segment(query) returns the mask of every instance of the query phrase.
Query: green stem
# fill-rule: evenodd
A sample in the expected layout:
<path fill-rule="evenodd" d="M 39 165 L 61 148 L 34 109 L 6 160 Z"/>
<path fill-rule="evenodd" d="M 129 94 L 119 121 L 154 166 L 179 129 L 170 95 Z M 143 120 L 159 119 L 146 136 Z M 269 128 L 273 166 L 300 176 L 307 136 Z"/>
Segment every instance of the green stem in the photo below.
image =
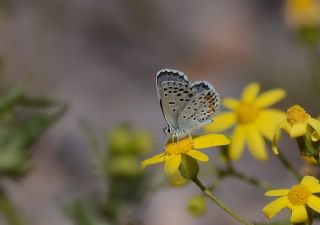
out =
<path fill-rule="evenodd" d="M 241 223 L 245 225 L 253 225 L 253 223 L 249 222 L 227 207 L 213 194 L 200 182 L 198 178 L 191 179 L 203 192 L 206 196 L 221 208 L 235 219 Z"/>
<path fill-rule="evenodd" d="M 215 167 L 214 168 L 216 174 L 219 179 L 222 179 L 229 176 L 234 177 L 240 180 L 241 181 L 258 188 L 260 188 L 264 190 L 268 190 L 272 189 L 272 186 L 265 182 L 260 180 L 246 175 L 240 172 L 235 170 L 232 166 L 228 166 L 228 168 L 226 169 L 222 169 Z"/>
<path fill-rule="evenodd" d="M 207 187 L 207 190 L 212 191 L 210 192 L 214 191 L 219 185 L 221 180 L 220 178 L 218 179 L 216 179 L 211 185 Z"/>
<path fill-rule="evenodd" d="M 265 182 L 258 180 L 258 179 L 247 176 L 246 175 L 236 171 L 232 171 L 232 175 L 242 181 L 247 183 L 251 185 L 265 190 L 269 190 L 272 189 L 272 186 Z"/>
<path fill-rule="evenodd" d="M 298 181 L 300 182 L 302 178 L 300 174 L 292 165 L 280 152 L 277 157 L 283 165 L 297 180 Z"/>
<path fill-rule="evenodd" d="M 15 208 L 13 204 L 4 191 L 0 189 L 0 211 L 5 218 L 5 221 L 6 219 L 8 225 L 25 225 L 25 224 L 19 214 Z"/>

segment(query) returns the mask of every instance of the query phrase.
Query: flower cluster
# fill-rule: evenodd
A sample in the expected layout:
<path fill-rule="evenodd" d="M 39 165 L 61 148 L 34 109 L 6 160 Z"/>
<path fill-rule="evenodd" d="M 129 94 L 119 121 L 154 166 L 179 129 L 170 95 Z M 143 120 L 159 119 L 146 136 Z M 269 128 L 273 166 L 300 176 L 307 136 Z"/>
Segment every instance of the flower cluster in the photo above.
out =
<path fill-rule="evenodd" d="M 164 152 L 143 161 L 140 167 L 144 168 L 150 165 L 163 162 L 166 174 L 173 180 L 172 185 L 181 186 L 189 180 L 195 183 L 203 192 L 206 196 L 241 223 L 247 225 L 252 224 L 224 205 L 212 192 L 224 178 L 231 176 L 249 184 L 267 190 L 271 189 L 269 185 L 258 179 L 248 176 L 235 168 L 234 162 L 242 157 L 246 148 L 254 158 L 261 161 L 265 161 L 269 159 L 268 146 L 271 146 L 270 152 L 274 154 L 288 172 L 296 178 L 299 184 L 293 186 L 289 189 L 281 189 L 266 191 L 265 196 L 279 197 L 264 207 L 262 211 L 270 220 L 284 208 L 288 208 L 292 211 L 290 221 L 293 225 L 304 223 L 311 225 L 314 220 L 319 220 L 320 206 L 320 183 L 316 177 L 320 174 L 320 120 L 310 115 L 304 108 L 297 104 L 290 107 L 286 110 L 275 109 L 275 105 L 286 97 L 286 90 L 278 88 L 260 92 L 260 85 L 256 83 L 250 83 L 244 88 L 239 99 L 231 97 L 224 97 L 221 101 L 226 110 L 212 117 L 213 122 L 204 126 L 204 135 L 197 137 L 188 137 L 165 144 Z M 303 45 L 307 46 L 314 63 L 315 82 L 320 91 L 320 0 L 284 0 L 284 20 L 288 28 Z M 198 161 L 207 162 L 210 158 L 198 149 L 220 146 L 221 160 L 224 164 L 222 168 L 212 164 L 210 168 L 214 173 L 216 179 L 207 188 L 198 180 L 199 168 Z M 296 154 L 301 157 L 303 166 L 297 170 L 286 157 L 285 151 L 280 148 L 280 141 L 285 137 L 281 135 L 282 131 L 297 143 L 297 151 L 291 150 L 289 154 Z M 204 198 L 201 196 L 190 201 L 188 209 L 190 214 L 194 216 L 201 216 L 206 210 Z M 228 132 L 229 138 L 221 134 L 215 133 Z"/>
<path fill-rule="evenodd" d="M 240 100 L 228 97 L 222 99 L 222 105 L 229 110 L 213 117 L 214 122 L 204 127 L 206 134 L 196 137 L 189 136 L 166 144 L 163 152 L 143 161 L 140 165 L 142 169 L 152 164 L 163 163 L 165 172 L 171 178 L 173 186 L 180 186 L 191 180 L 200 187 L 208 197 L 241 223 L 251 224 L 226 207 L 213 195 L 204 186 L 198 179 L 199 170 L 198 161 L 207 162 L 209 157 L 198 149 L 221 146 L 222 154 L 227 155 L 228 169 L 215 168 L 218 179 L 222 179 L 228 176 L 234 176 L 255 186 L 265 188 L 265 184 L 253 178 L 247 177 L 233 168 L 230 163 L 233 160 L 239 160 L 246 146 L 256 160 L 268 160 L 266 141 L 270 143 L 274 154 L 278 155 L 288 170 L 295 170 L 279 151 L 278 144 L 282 130 L 286 131 L 289 137 L 297 141 L 301 156 L 317 163 L 319 159 L 320 139 L 320 121 L 312 117 L 299 105 L 292 106 L 286 112 L 270 107 L 284 98 L 286 93 L 283 89 L 277 88 L 259 94 L 261 86 L 257 83 L 251 83 L 243 90 Z M 320 190 L 320 183 L 315 177 L 305 176 L 299 184 L 293 186 L 289 189 L 281 189 L 266 191 L 265 196 L 280 197 L 263 208 L 263 213 L 271 220 L 281 209 L 288 207 L 292 212 L 290 221 L 295 224 L 309 221 L 308 212 L 309 208 L 316 212 L 320 213 L 320 199 L 316 195 Z M 205 210 L 205 202 L 202 195 L 190 201 L 188 209 L 192 216 L 201 216 Z M 223 135 L 214 133 L 228 130 L 232 127 L 230 139 Z M 295 177 L 300 177 L 299 172 L 293 171 Z"/>

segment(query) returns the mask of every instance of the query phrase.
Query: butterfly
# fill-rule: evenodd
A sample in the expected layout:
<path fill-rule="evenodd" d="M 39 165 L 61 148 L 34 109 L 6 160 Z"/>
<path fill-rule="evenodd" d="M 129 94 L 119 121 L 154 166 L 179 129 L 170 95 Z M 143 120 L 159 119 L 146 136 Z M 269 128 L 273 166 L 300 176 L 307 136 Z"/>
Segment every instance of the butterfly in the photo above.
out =
<path fill-rule="evenodd" d="M 174 140 L 175 137 L 182 138 L 190 134 L 192 131 L 205 125 L 213 122 L 212 116 L 218 109 L 220 105 L 220 98 L 214 87 L 208 81 L 199 81 L 191 83 L 186 75 L 181 71 L 169 69 L 161 69 L 156 76 L 156 83 L 157 91 L 160 101 L 160 105 L 165 119 L 167 123 L 167 127 L 164 130 L 166 142 L 170 139 Z"/>

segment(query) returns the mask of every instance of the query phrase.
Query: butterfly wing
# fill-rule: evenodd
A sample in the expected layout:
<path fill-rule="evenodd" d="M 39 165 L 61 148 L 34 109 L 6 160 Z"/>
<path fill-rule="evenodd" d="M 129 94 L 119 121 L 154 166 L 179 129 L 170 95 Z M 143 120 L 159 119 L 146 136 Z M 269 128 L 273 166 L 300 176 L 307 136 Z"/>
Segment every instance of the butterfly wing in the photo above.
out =
<path fill-rule="evenodd" d="M 218 94 L 210 83 L 204 81 L 202 82 L 195 82 L 191 87 L 189 91 L 195 95 L 193 96 L 178 117 L 178 127 L 185 132 L 190 132 L 195 129 L 203 126 L 212 122 L 211 116 L 217 111 L 220 104 L 220 99 Z"/>
<path fill-rule="evenodd" d="M 166 121 L 168 125 L 174 132 L 179 129 L 178 118 L 180 114 L 193 96 L 190 95 L 190 89 L 188 77 L 181 72 L 176 70 L 167 69 L 163 69 L 158 72 L 156 82 L 158 95 L 160 99 L 160 103 L 163 114 Z"/>

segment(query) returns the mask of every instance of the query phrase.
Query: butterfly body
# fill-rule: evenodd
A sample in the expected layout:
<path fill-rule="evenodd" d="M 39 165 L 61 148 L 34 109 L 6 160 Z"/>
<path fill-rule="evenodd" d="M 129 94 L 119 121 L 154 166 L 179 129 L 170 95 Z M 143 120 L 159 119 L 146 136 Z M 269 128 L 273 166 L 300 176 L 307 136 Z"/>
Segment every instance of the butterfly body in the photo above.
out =
<path fill-rule="evenodd" d="M 212 85 L 208 82 L 202 81 L 191 83 L 186 75 L 179 71 L 170 69 L 163 69 L 158 72 L 156 80 L 157 91 L 160 101 L 160 103 L 163 114 L 168 126 L 164 129 L 167 139 L 176 137 L 179 138 L 184 137 L 191 133 L 194 130 L 212 122 L 211 116 L 216 112 L 220 104 L 219 96 Z"/>

